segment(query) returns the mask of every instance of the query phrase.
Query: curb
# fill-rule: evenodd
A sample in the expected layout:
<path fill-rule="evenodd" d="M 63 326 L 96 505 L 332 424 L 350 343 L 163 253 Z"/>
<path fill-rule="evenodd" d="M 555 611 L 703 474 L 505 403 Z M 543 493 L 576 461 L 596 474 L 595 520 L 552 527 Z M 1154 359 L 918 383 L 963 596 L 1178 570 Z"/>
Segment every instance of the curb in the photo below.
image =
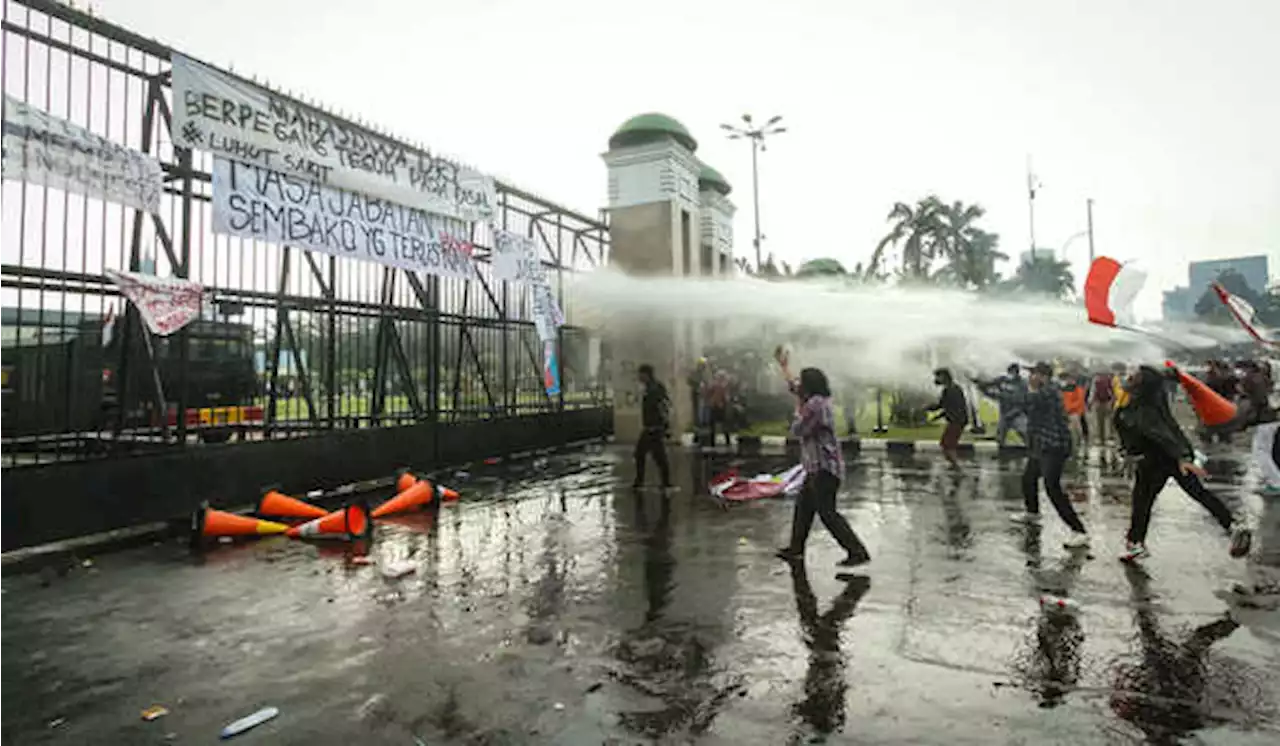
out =
<path fill-rule="evenodd" d="M 847 455 L 867 451 L 907 454 L 919 452 L 940 453 L 941 449 L 937 440 L 892 440 L 852 436 L 840 440 Z M 727 450 L 742 454 L 759 452 L 766 447 L 771 450 L 784 449 L 791 452 L 799 449 L 798 441 L 784 436 L 766 435 L 762 436 L 733 436 L 734 445 Z M 999 446 L 993 441 L 960 442 L 958 449 L 959 454 L 987 454 L 1003 456 L 1025 455 L 1026 447 L 1019 445 Z M 694 434 L 687 433 L 681 436 L 680 445 L 690 449 L 697 449 Z M 722 452 L 723 446 L 701 447 L 703 451 Z"/>
<path fill-rule="evenodd" d="M 81 557 L 135 547 L 184 535 L 189 531 L 189 514 L 176 518 L 15 549 L 0 554 L 0 574 L 7 575 L 36 571 L 47 566 L 65 566 L 76 564 Z M 313 491 L 305 493 L 306 500 L 328 507 L 335 507 L 351 497 L 386 489 L 394 485 L 398 477 L 388 476 L 354 482 L 326 491 Z M 463 470 L 473 467 L 478 463 L 498 464 L 578 449 L 610 440 L 606 438 L 591 438 L 558 446 L 529 450 L 475 462 L 441 465 L 429 472 L 419 472 L 434 475 L 445 471 Z M 253 514 L 257 502 L 223 509 L 242 515 Z"/>

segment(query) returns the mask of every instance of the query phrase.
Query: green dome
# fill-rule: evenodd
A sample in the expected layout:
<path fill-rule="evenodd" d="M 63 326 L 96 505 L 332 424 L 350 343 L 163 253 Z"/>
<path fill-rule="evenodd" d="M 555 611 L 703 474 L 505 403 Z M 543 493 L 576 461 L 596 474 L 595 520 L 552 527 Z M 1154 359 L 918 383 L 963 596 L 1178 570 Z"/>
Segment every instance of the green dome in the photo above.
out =
<path fill-rule="evenodd" d="M 614 149 L 645 144 L 668 138 L 673 139 L 691 151 L 696 151 L 697 142 L 683 125 L 673 118 L 661 113 L 645 113 L 633 117 L 622 124 L 609 139 L 609 148 Z"/>
<path fill-rule="evenodd" d="M 830 276 L 835 275 L 844 275 L 846 272 L 841 263 L 834 259 L 830 258 L 820 258 L 808 261 L 801 265 L 796 272 L 796 277 Z"/>
<path fill-rule="evenodd" d="M 731 191 L 731 187 L 723 175 L 713 168 L 704 164 L 701 169 L 699 174 L 698 181 L 700 190 L 705 189 L 710 189 L 715 191 L 724 196 L 728 196 Z"/>

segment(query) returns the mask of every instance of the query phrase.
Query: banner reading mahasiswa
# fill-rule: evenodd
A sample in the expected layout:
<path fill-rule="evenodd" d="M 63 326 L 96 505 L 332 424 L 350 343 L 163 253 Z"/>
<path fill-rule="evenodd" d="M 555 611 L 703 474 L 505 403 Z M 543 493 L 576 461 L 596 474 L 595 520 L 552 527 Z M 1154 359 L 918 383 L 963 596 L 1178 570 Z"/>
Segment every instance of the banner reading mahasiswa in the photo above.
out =
<path fill-rule="evenodd" d="M 121 204 L 151 213 L 158 213 L 164 172 L 157 160 L 100 136 L 84 128 L 34 107 L 6 94 L 3 98 L 3 153 L 0 166 L 4 178 L 24 181 Z"/>
<path fill-rule="evenodd" d="M 323 186 L 302 178 L 216 157 L 213 166 L 213 232 L 289 245 L 337 256 L 358 259 L 444 277 L 471 279 L 477 276 L 469 242 L 449 235 L 444 217 L 364 194 Z"/>
<path fill-rule="evenodd" d="M 206 290 L 197 283 L 186 280 L 125 272 L 108 269 L 103 273 L 115 283 L 125 297 L 136 306 L 146 326 L 152 333 L 162 336 L 167 336 L 179 330 L 199 317 Z"/>
<path fill-rule="evenodd" d="M 486 219 L 493 214 L 496 203 L 496 186 L 493 178 L 468 167 L 338 120 L 309 106 L 176 54 L 172 58 L 173 114 L 172 133 L 175 144 L 203 150 L 227 158 L 302 177 L 326 185 L 378 197 L 439 215 L 470 221 Z"/>
<path fill-rule="evenodd" d="M 531 288 L 533 320 L 540 340 L 545 341 L 557 339 L 557 329 L 566 322 L 556 300 L 547 274 L 538 256 L 538 246 L 532 238 L 504 230 L 494 230 L 494 245 L 492 257 L 493 273 L 496 280 L 528 284 Z"/>

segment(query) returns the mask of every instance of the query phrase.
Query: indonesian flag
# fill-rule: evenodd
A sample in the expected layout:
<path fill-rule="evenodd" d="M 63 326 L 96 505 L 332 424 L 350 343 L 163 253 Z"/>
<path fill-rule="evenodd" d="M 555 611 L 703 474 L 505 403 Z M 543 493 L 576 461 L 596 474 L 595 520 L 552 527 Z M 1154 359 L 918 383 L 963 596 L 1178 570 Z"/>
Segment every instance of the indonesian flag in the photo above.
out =
<path fill-rule="evenodd" d="M 1084 293 L 1086 308 L 1090 322 L 1110 327 L 1131 326 L 1134 321 L 1132 310 L 1133 302 L 1145 283 L 1146 273 L 1108 257 L 1099 257 L 1093 261 L 1086 279 Z"/>
<path fill-rule="evenodd" d="M 1276 346 L 1277 343 L 1263 336 L 1259 331 L 1260 327 L 1255 321 L 1256 311 L 1245 299 L 1230 293 L 1219 282 L 1215 282 L 1210 285 L 1221 301 L 1228 309 L 1242 327 L 1258 342 L 1270 346 Z"/>

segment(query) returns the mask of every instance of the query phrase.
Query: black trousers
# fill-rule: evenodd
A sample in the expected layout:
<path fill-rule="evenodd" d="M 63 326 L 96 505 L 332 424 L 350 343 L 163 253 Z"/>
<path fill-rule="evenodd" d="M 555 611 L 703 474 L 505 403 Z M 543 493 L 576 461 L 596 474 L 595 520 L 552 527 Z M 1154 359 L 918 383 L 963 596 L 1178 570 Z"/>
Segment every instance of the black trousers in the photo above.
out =
<path fill-rule="evenodd" d="M 868 555 L 867 550 L 845 518 L 836 510 L 836 494 L 840 485 L 840 479 L 826 470 L 808 475 L 802 490 L 795 503 L 790 549 L 797 551 L 803 551 L 816 514 L 841 547 L 851 556 Z"/>
<path fill-rule="evenodd" d="M 716 437 L 717 428 L 722 429 L 726 445 L 731 445 L 731 438 L 730 434 L 731 426 L 729 419 L 728 409 L 725 407 L 711 407 L 709 410 L 709 428 L 711 441 L 711 445 L 714 446 Z"/>
<path fill-rule="evenodd" d="M 1068 454 L 1054 451 L 1048 451 L 1037 454 L 1033 454 L 1028 457 L 1022 477 L 1022 485 L 1025 509 L 1028 513 L 1039 514 L 1039 481 L 1044 482 L 1046 492 L 1059 516 L 1072 531 L 1083 533 L 1085 529 L 1061 485 L 1061 477 Z"/>
<path fill-rule="evenodd" d="M 1190 497 L 1209 511 L 1224 529 L 1230 529 L 1234 517 L 1226 505 L 1204 485 L 1199 478 L 1192 474 L 1183 474 L 1174 460 L 1165 456 L 1144 456 L 1137 464 L 1131 503 L 1131 520 L 1127 540 L 1136 543 L 1145 542 L 1155 501 L 1169 478 L 1173 478 Z"/>
<path fill-rule="evenodd" d="M 637 487 L 644 484 L 647 458 L 651 454 L 658 467 L 661 479 L 661 485 L 665 487 L 670 486 L 670 468 L 664 441 L 664 434 L 661 429 L 645 428 L 641 433 L 637 441 L 634 452 L 635 468 L 635 479 L 634 483 Z"/>

